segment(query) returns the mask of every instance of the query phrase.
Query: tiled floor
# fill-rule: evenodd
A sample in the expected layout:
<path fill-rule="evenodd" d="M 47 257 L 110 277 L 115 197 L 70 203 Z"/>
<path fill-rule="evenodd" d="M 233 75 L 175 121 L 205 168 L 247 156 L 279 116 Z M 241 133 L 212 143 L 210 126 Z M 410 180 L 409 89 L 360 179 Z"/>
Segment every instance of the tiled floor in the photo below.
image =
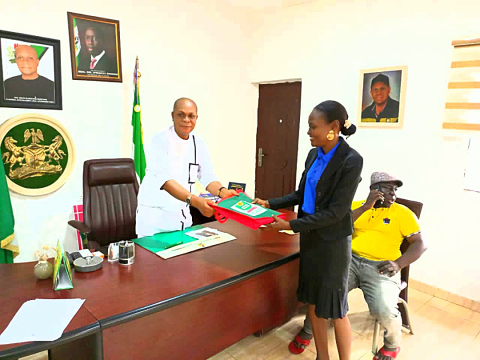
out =
<path fill-rule="evenodd" d="M 409 289 L 409 307 L 412 324 L 415 335 L 410 335 L 407 331 L 403 333 L 402 349 L 397 359 L 447 360 L 465 359 L 480 360 L 480 313 L 473 311 L 413 289 Z M 313 340 L 302 355 L 291 355 L 288 349 L 288 344 L 303 325 L 303 316 L 299 315 L 283 326 L 278 328 L 261 338 L 250 336 L 244 339 L 209 359 L 210 360 L 255 360 L 266 359 L 271 360 L 296 359 L 301 360 L 316 359 L 316 352 Z M 349 293 L 349 317 L 353 328 L 352 360 L 370 360 L 374 357 L 371 352 L 374 322 L 369 313 L 361 291 L 357 289 Z M 329 350 L 331 360 L 339 359 L 334 341 L 334 332 L 332 327 L 329 331 Z"/>
<path fill-rule="evenodd" d="M 409 293 L 409 306 L 413 328 L 415 335 L 404 333 L 401 352 L 397 359 L 419 360 L 452 360 L 461 359 L 480 360 L 480 313 L 476 312 L 410 288 Z M 304 317 L 300 314 L 286 324 L 272 331 L 261 338 L 249 336 L 209 359 L 214 360 L 281 360 L 285 359 L 316 360 L 316 352 L 313 340 L 304 353 L 300 355 L 291 355 L 288 349 L 288 344 L 302 326 Z M 369 313 L 361 291 L 357 289 L 349 293 L 349 304 L 350 308 L 349 317 L 353 328 L 352 360 L 371 360 L 373 356 L 371 350 L 374 322 Z M 334 341 L 333 327 L 329 332 L 329 346 L 331 360 L 339 359 Z M 32 360 L 44 360 L 48 358 L 46 353 L 40 353 L 23 359 Z"/>

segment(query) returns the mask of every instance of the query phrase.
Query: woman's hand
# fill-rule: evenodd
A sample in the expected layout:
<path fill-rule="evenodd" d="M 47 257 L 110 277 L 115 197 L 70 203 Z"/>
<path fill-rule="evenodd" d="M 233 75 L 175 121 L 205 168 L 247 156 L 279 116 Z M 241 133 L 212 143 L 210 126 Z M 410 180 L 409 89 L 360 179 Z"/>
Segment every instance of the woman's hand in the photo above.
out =
<path fill-rule="evenodd" d="M 236 190 L 223 188 L 220 192 L 219 196 L 223 199 L 223 198 L 228 197 L 233 195 L 234 196 L 238 196 L 239 194 Z"/>
<path fill-rule="evenodd" d="M 266 225 L 266 229 L 269 230 L 273 230 L 277 231 L 284 230 L 291 230 L 291 227 L 289 221 L 284 220 L 274 215 L 273 218 L 274 218 L 274 222 Z"/>
<path fill-rule="evenodd" d="M 252 204 L 257 204 L 266 208 L 270 208 L 270 204 L 269 204 L 268 200 L 264 200 L 257 198 L 255 198 L 252 202 Z"/>
<path fill-rule="evenodd" d="M 201 198 L 197 196 L 192 196 L 191 201 L 191 205 L 198 209 L 201 213 L 202 215 L 206 217 L 210 217 L 214 215 L 215 211 L 211 206 L 216 204 L 213 201 Z"/>

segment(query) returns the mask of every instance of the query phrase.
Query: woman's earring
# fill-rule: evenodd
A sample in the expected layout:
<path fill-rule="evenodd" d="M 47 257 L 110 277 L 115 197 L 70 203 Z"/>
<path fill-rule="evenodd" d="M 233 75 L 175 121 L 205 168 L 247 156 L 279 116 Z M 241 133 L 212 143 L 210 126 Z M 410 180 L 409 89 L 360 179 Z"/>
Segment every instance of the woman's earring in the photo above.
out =
<path fill-rule="evenodd" d="M 327 136 L 327 139 L 330 141 L 334 139 L 335 138 L 334 131 L 332 130 L 330 130 Z"/>

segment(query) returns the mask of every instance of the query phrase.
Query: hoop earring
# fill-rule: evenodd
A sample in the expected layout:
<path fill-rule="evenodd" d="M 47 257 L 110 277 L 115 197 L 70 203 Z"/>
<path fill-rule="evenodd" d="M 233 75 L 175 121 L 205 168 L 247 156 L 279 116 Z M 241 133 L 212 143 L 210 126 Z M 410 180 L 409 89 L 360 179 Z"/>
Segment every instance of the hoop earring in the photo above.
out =
<path fill-rule="evenodd" d="M 334 139 L 335 138 L 334 131 L 332 130 L 330 130 L 327 136 L 327 139 L 330 141 Z"/>

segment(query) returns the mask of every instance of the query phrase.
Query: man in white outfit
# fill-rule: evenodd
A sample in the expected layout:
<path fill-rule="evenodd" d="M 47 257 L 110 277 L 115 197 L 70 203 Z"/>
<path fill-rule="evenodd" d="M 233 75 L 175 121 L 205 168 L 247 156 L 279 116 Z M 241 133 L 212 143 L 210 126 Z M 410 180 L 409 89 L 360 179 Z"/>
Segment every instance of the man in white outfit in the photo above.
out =
<path fill-rule="evenodd" d="M 140 187 L 138 195 L 138 204 L 136 220 L 136 232 L 138 237 L 151 236 L 155 233 L 182 230 L 192 225 L 192 220 L 188 206 L 195 206 L 204 216 L 209 217 L 214 214 L 214 210 L 210 205 L 214 202 L 193 195 L 191 191 L 197 177 L 202 185 L 211 193 L 222 198 L 237 193 L 233 190 L 229 190 L 222 186 L 214 172 L 206 143 L 197 135 L 192 134 L 198 117 L 197 112 L 197 106 L 193 100 L 186 98 L 181 98 L 175 101 L 172 114 L 173 126 L 154 135 L 146 154 L 147 158 L 146 174 Z"/>

